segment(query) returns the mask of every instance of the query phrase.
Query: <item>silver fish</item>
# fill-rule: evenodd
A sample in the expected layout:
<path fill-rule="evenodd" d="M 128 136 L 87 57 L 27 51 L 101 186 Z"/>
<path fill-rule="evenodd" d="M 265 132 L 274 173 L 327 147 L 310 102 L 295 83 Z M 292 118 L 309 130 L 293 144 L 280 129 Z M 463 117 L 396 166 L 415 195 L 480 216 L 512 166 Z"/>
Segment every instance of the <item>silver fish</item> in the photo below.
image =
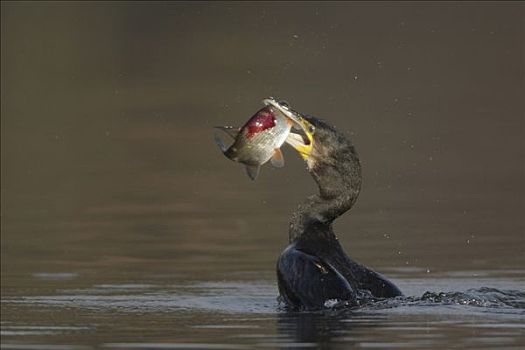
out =
<path fill-rule="evenodd" d="M 234 161 L 245 164 L 247 174 L 252 180 L 256 179 L 260 171 L 260 167 L 270 160 L 274 167 L 284 167 L 284 159 L 280 148 L 289 136 L 292 126 L 300 130 L 301 118 L 299 114 L 291 110 L 285 102 L 278 102 L 272 97 L 262 100 L 266 106 L 254 114 L 241 128 L 237 128 L 230 126 L 215 127 L 225 132 L 234 139 L 234 143 L 230 147 L 226 147 L 217 134 L 215 134 L 215 141 L 225 156 Z"/>

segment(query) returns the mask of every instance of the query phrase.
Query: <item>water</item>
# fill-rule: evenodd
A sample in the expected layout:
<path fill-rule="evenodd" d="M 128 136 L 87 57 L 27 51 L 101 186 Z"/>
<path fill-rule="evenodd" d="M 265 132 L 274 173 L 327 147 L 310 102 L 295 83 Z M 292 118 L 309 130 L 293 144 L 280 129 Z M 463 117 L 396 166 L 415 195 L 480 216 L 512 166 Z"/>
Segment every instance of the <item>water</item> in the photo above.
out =
<path fill-rule="evenodd" d="M 81 289 L 67 288 L 57 290 L 51 295 L 3 298 L 3 312 L 18 316 L 13 320 L 1 323 L 3 340 L 25 339 L 41 348 L 48 344 L 77 348 L 79 344 L 102 348 L 169 349 L 173 348 L 194 349 L 310 348 L 314 347 L 347 348 L 351 345 L 358 348 L 491 348 L 495 346 L 516 349 L 522 344 L 525 328 L 525 292 L 517 290 L 523 286 L 521 280 L 491 278 L 471 279 L 470 285 L 495 285 L 491 288 L 482 287 L 459 292 L 465 284 L 456 277 L 396 280 L 406 292 L 420 295 L 423 286 L 431 285 L 438 290 L 449 287 L 456 292 L 440 293 L 426 292 L 420 297 L 405 297 L 375 303 L 358 308 L 296 313 L 286 312 L 277 304 L 275 282 L 264 278 L 253 281 L 233 281 L 232 275 L 227 281 L 199 282 L 162 285 L 152 283 L 166 280 L 165 275 L 149 279 L 150 284 L 103 284 Z M 6 349 L 21 347 L 17 341 L 3 344 Z M 509 287 L 515 290 L 497 289 Z"/>
<path fill-rule="evenodd" d="M 523 4 L 320 4 L 168 3 L 164 4 L 2 3 L 2 94 L 1 349 L 213 349 L 296 348 L 435 349 L 521 349 L 525 344 L 525 291 L 524 150 Z M 353 258 L 385 274 L 401 288 L 406 297 L 347 310 L 336 309 L 313 313 L 288 313 L 278 305 L 274 268 L 277 257 L 287 243 L 288 217 L 302 199 L 316 190 L 300 158 L 286 148 L 284 169 L 263 168 L 257 181 L 251 183 L 240 166 L 223 158 L 213 141 L 211 126 L 241 123 L 261 107 L 260 100 L 270 95 L 288 100 L 295 109 L 322 117 L 349 133 L 363 161 L 364 188 L 355 208 L 335 223 L 342 244 Z"/>

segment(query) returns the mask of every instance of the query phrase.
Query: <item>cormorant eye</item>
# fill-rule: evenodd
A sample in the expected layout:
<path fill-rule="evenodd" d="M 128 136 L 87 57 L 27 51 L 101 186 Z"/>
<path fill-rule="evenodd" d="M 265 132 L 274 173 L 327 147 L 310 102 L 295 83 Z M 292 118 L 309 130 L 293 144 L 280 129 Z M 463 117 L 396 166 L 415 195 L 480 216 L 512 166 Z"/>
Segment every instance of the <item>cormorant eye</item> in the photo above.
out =
<path fill-rule="evenodd" d="M 291 109 L 290 108 L 290 106 L 288 102 L 286 101 L 281 101 L 280 100 L 279 105 L 282 107 L 287 110 Z"/>
<path fill-rule="evenodd" d="M 310 134 L 313 134 L 315 131 L 315 127 L 313 126 L 309 126 L 309 130 L 308 128 Z"/>

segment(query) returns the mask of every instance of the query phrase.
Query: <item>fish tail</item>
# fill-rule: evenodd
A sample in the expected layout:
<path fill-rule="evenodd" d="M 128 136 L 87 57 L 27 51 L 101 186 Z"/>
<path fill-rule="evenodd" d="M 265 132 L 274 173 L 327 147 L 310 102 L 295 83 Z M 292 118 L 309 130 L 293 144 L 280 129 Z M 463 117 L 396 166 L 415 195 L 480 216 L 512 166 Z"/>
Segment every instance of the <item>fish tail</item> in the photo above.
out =
<path fill-rule="evenodd" d="M 216 143 L 222 152 L 223 153 L 225 153 L 227 150 L 227 148 L 223 142 L 217 134 L 218 133 L 214 133 L 214 139 Z"/>

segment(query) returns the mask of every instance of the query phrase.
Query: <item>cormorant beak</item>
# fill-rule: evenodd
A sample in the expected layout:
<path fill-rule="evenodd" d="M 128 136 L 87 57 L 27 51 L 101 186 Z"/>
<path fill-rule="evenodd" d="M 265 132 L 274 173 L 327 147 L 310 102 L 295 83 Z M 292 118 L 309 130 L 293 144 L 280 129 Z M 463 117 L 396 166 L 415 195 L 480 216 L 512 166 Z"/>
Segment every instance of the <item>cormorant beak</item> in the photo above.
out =
<path fill-rule="evenodd" d="M 301 134 L 292 132 L 287 136 L 286 142 L 290 145 L 297 151 L 305 161 L 310 157 L 313 146 L 314 140 L 313 135 L 315 128 L 310 122 L 305 119 L 301 117 L 299 123 Z"/>
<path fill-rule="evenodd" d="M 286 142 L 299 152 L 303 159 L 307 160 L 311 153 L 313 146 L 313 136 L 315 129 L 315 127 L 298 113 L 290 108 L 287 103 L 282 102 L 278 102 L 272 97 L 263 100 L 264 105 L 270 105 L 276 108 L 288 118 L 292 121 L 292 125 L 293 129 L 299 131 L 299 133 L 292 132 L 287 136 Z"/>
<path fill-rule="evenodd" d="M 291 132 L 286 139 L 286 143 L 293 147 L 306 161 L 311 154 L 313 146 L 315 127 L 307 120 L 301 116 L 301 114 L 293 110 L 284 102 L 277 102 L 273 97 L 269 97 L 263 100 L 263 103 L 268 106 L 270 105 L 276 108 L 288 118 L 292 121 L 292 128 L 299 131 L 299 133 Z"/>
<path fill-rule="evenodd" d="M 298 151 L 305 161 L 310 155 L 313 145 L 313 135 L 315 128 L 311 123 L 304 118 L 297 112 L 291 109 L 288 104 L 283 102 L 279 103 L 272 97 L 263 100 L 263 104 L 273 106 L 286 116 L 287 118 L 291 120 L 293 129 L 301 132 L 299 133 L 290 132 L 290 133 L 285 141 Z"/>

